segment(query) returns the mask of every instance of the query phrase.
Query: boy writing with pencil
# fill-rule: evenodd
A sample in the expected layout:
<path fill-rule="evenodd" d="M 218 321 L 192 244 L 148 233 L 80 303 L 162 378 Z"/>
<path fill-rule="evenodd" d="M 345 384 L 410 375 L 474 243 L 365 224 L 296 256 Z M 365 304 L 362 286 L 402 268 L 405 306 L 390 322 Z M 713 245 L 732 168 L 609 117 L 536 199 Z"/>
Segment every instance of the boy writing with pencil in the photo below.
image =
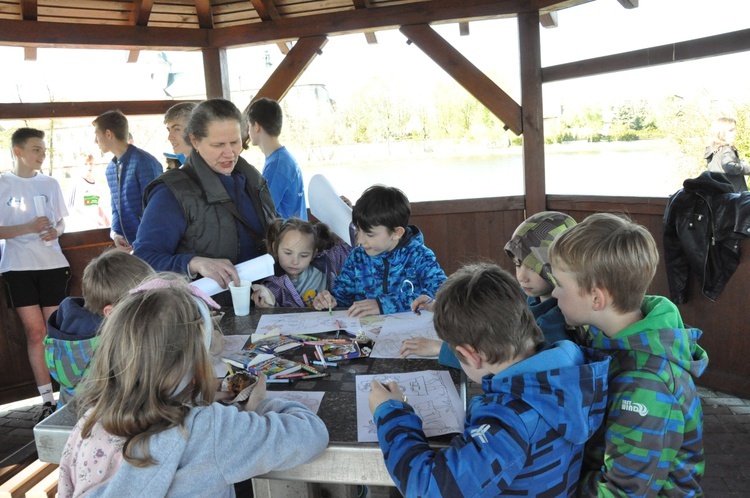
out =
<path fill-rule="evenodd" d="M 425 246 L 423 236 L 416 226 L 408 224 L 411 211 L 409 201 L 403 192 L 398 188 L 376 185 L 366 189 L 352 210 L 352 219 L 357 228 L 357 247 L 352 250 L 330 292 L 325 290 L 317 294 L 312 305 L 319 310 L 340 306 L 349 307 L 348 316 L 354 317 L 410 311 L 411 302 L 421 294 L 434 295 L 446 278 L 436 259 L 435 254 Z"/>
<path fill-rule="evenodd" d="M 705 464 L 702 436 L 702 408 L 693 379 L 705 370 L 708 360 L 706 353 L 697 343 L 702 331 L 685 327 L 677 307 L 665 297 L 644 295 L 657 269 L 658 255 L 655 241 L 646 228 L 631 221 L 608 213 L 598 213 L 562 233 L 550 246 L 550 260 L 557 285 L 552 293 L 570 325 L 588 325 L 593 347 L 610 355 L 608 403 L 604 423 L 587 445 L 579 488 L 580 496 L 702 496 L 700 482 Z"/>
<path fill-rule="evenodd" d="M 464 267 L 449 277 L 436 295 L 434 323 L 438 336 L 450 346 L 468 377 L 481 385 L 485 393 L 471 401 L 467 410 L 464 432 L 453 439 L 448 447 L 435 451 L 429 445 L 422 430 L 421 420 L 406 402 L 395 382 L 383 385 L 374 380 L 369 400 L 386 466 L 394 481 L 405 496 L 445 497 L 514 495 L 535 496 L 571 496 L 578 481 L 584 443 L 601 424 L 606 401 L 608 357 L 590 350 L 583 350 L 571 341 L 561 341 L 553 345 L 546 343 L 515 279 L 496 265 L 484 263 Z"/>

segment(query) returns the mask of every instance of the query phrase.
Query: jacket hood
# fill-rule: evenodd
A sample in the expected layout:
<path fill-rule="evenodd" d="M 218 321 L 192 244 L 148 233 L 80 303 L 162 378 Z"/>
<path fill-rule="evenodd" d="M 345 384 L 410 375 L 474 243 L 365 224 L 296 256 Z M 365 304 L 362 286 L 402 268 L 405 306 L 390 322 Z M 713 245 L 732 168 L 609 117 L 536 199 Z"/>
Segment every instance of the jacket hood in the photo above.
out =
<path fill-rule="evenodd" d="M 538 413 L 544 421 L 566 440 L 574 444 L 584 444 L 601 424 L 606 410 L 607 377 L 610 359 L 606 354 L 590 349 L 580 348 L 570 341 L 565 340 L 551 345 L 546 344 L 534 355 L 494 375 L 484 376 L 482 383 L 486 393 L 507 393 L 510 397 L 522 400 Z M 551 371 L 549 365 L 559 365 Z"/>
<path fill-rule="evenodd" d="M 104 318 L 91 312 L 84 307 L 84 298 L 75 297 L 65 299 L 61 302 L 60 306 L 50 317 L 48 321 L 48 335 L 51 339 L 55 339 L 67 341 L 84 340 L 89 339 L 95 336 L 98 328 Z"/>
<path fill-rule="evenodd" d="M 704 190 L 720 193 L 736 193 L 734 186 L 723 173 L 708 171 L 703 171 L 698 177 L 685 180 L 683 184 L 684 189 L 689 191 Z"/>
<path fill-rule="evenodd" d="M 695 377 L 699 377 L 705 370 L 708 364 L 708 357 L 706 351 L 696 343 L 703 332 L 693 328 L 685 328 L 678 309 L 671 301 L 661 296 L 646 296 L 641 309 L 645 318 L 628 327 L 610 338 L 594 327 L 589 328 L 593 338 L 592 347 L 605 350 L 630 350 L 663 358 L 689 372 Z"/>

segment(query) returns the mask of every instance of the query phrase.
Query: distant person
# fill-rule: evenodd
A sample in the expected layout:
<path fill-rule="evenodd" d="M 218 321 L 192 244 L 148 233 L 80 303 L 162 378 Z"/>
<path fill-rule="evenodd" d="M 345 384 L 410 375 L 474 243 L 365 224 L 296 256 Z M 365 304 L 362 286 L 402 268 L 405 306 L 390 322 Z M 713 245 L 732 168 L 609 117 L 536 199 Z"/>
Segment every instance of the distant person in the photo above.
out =
<path fill-rule="evenodd" d="M 352 249 L 351 245 L 337 237 L 325 223 L 312 224 L 296 217 L 285 220 L 278 218 L 269 225 L 266 235 L 266 242 L 268 253 L 273 255 L 276 262 L 275 275 L 267 278 L 260 284 L 253 284 L 252 300 L 259 307 L 312 307 L 313 300 L 318 293 L 331 288 Z"/>
<path fill-rule="evenodd" d="M 706 148 L 704 156 L 709 171 L 723 173 L 732 184 L 736 192 L 743 192 L 748 190 L 745 175 L 750 174 L 750 163 L 740 159 L 735 145 L 736 131 L 736 119 L 725 117 L 720 117 L 712 124 L 709 144 Z"/>
<path fill-rule="evenodd" d="M 165 114 L 164 120 L 168 133 L 168 140 L 172 146 L 174 153 L 169 155 L 165 153 L 168 159 L 177 161 L 176 167 L 182 166 L 192 151 L 192 146 L 185 140 L 184 133 L 188 123 L 191 112 L 197 104 L 190 102 L 181 102 L 169 108 Z"/>
<path fill-rule="evenodd" d="M 212 99 L 199 103 L 192 112 L 185 133 L 194 150 L 187 159 L 182 168 L 169 170 L 148 186 L 144 200 L 146 207 L 134 247 L 135 253 L 158 271 L 171 271 L 195 277 L 201 276 L 213 279 L 225 290 L 232 280 L 238 285 L 240 280 L 234 265 L 267 253 L 264 238 L 267 227 L 277 215 L 265 180 L 258 171 L 241 157 L 244 118 L 234 104 L 225 99 Z"/>
<path fill-rule="evenodd" d="M 112 249 L 91 260 L 84 270 L 82 278 L 82 297 L 68 297 L 64 299 L 57 310 L 51 314 L 47 323 L 47 336 L 44 341 L 46 363 L 52 376 L 60 385 L 58 408 L 71 401 L 78 383 L 88 374 L 90 361 L 99 341 L 97 334 L 100 325 L 105 316 L 109 315 L 115 302 L 141 283 L 145 278 L 156 274 L 149 265 L 135 256 L 123 251 Z"/>
<path fill-rule="evenodd" d="M 68 294 L 71 276 L 69 264 L 62 252 L 58 238 L 63 233 L 65 224 L 63 219 L 68 213 L 58 181 L 39 172 L 46 158 L 46 148 L 43 131 L 31 128 L 19 128 L 11 135 L 11 144 L 14 161 L 14 170 L 0 175 L 0 240 L 0 269 L 6 289 L 7 305 L 17 311 L 25 332 L 29 362 L 43 403 L 41 410 L 36 415 L 37 422 L 55 411 L 50 374 L 46 366 L 43 343 L 46 331 L 46 321 Z M 34 203 L 37 197 L 42 199 L 45 213 L 38 216 Z"/>
<path fill-rule="evenodd" d="M 110 227 L 111 207 L 109 201 L 108 186 L 98 182 L 95 168 L 94 155 L 88 154 L 81 172 L 74 185 L 68 199 L 68 207 L 71 213 L 67 223 L 68 232 Z"/>
<path fill-rule="evenodd" d="M 297 217 L 303 220 L 308 220 L 304 188 L 303 175 L 296 161 L 289 151 L 280 143 L 279 138 L 282 128 L 283 115 L 281 107 L 276 101 L 266 98 L 260 98 L 250 104 L 246 112 L 249 125 L 249 134 L 252 145 L 258 146 L 266 158 L 262 174 L 267 181 L 278 214 L 285 219 Z"/>
<path fill-rule="evenodd" d="M 91 372 L 80 385 L 75 398 L 79 418 L 67 441 L 60 460 L 59 491 L 61 496 L 220 497 L 236 496 L 232 485 L 272 471 L 282 471 L 310 461 L 326 448 L 329 440 L 327 428 L 319 417 L 303 404 L 279 398 L 266 398 L 266 377 L 261 375 L 247 400 L 242 404 L 226 405 L 213 401 L 217 387 L 216 376 L 206 344 L 206 331 L 213 328 L 207 306 L 217 304 L 184 282 L 160 276 L 139 286 L 118 302 L 102 325 L 99 345 L 91 365 Z"/>
<path fill-rule="evenodd" d="M 102 153 L 113 153 L 114 157 L 107 166 L 106 175 L 111 194 L 112 221 L 110 234 L 117 248 L 131 252 L 143 212 L 143 195 L 148 184 L 161 174 L 163 170 L 162 166 L 154 156 L 128 142 L 128 119 L 119 110 L 111 110 L 100 115 L 94 121 L 96 141 Z"/>
<path fill-rule="evenodd" d="M 434 325 L 438 336 L 450 346 L 467 376 L 482 387 L 483 393 L 473 398 L 467 408 L 463 432 L 452 439 L 447 447 L 437 449 L 429 444 L 422 430 L 422 421 L 394 381 L 385 385 L 372 380 L 369 404 L 386 467 L 404 497 L 423 497 L 572 496 L 578 483 L 584 444 L 602 423 L 606 402 L 608 357 L 601 353 L 582 349 L 572 342 L 564 340 L 552 345 L 545 342 L 515 279 L 496 265 L 486 263 L 463 267 L 449 277 L 436 295 Z M 429 409 L 443 410 L 437 406 Z"/>
<path fill-rule="evenodd" d="M 572 217 L 564 213 L 553 211 L 544 211 L 531 216 L 518 226 L 504 248 L 507 255 L 513 262 L 516 268 L 515 274 L 519 285 L 526 296 L 527 303 L 547 342 L 552 343 L 562 340 L 571 340 L 581 345 L 585 343 L 584 329 L 568 326 L 555 298 L 552 295 L 554 284 L 548 257 L 548 248 L 558 235 L 576 223 Z M 438 356 L 440 364 L 459 368 L 458 360 L 445 342 L 435 339 L 416 337 L 404 340 L 400 352 L 402 358 L 410 355 L 429 356 Z M 411 304 L 412 310 L 430 309 L 434 303 L 429 296 L 421 296 Z"/>
<path fill-rule="evenodd" d="M 379 185 L 367 188 L 353 208 L 352 219 L 357 229 L 357 247 L 351 252 L 333 286 L 332 290 L 319 292 L 312 303 L 317 310 L 340 306 L 348 307 L 348 316 L 356 317 L 409 311 L 412 301 L 422 294 L 434 296 L 446 277 L 433 252 L 424 245 L 424 237 L 416 226 L 408 224 L 411 211 L 410 204 L 404 193 L 397 188 Z"/>
<path fill-rule="evenodd" d="M 659 257 L 656 242 L 646 228 L 627 219 L 608 213 L 596 213 L 559 235 L 550 247 L 549 256 L 556 285 L 553 294 L 568 323 L 577 326 L 590 325 L 591 347 L 610 355 L 607 405 L 604 423 L 586 445 L 579 489 L 580 496 L 704 496 L 700 483 L 705 469 L 702 406 L 693 380 L 704 372 L 708 363 L 707 353 L 697 343 L 702 331 L 684 326 L 679 309 L 664 296 L 645 296 L 657 269 Z"/>

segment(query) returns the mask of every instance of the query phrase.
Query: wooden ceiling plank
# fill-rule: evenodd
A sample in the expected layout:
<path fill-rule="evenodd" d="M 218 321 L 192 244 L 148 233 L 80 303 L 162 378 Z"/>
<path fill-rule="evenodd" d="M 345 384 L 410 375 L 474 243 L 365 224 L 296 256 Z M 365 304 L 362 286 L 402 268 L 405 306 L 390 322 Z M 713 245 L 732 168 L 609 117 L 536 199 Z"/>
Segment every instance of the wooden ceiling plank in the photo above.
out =
<path fill-rule="evenodd" d="M 134 0 L 133 5 L 133 9 L 131 10 L 130 21 L 130 25 L 143 26 L 147 26 L 151 15 L 154 4 L 153 0 Z"/>
<path fill-rule="evenodd" d="M 542 81 L 546 83 L 556 81 L 591 76 L 625 70 L 649 67 L 659 65 L 741 52 L 750 50 L 750 29 L 737 31 L 633 51 L 552 66 L 542 67 Z"/>
<path fill-rule="evenodd" d="M 214 28 L 214 24 L 212 11 L 211 0 L 195 0 L 195 6 L 197 14 L 199 20 L 199 24 L 200 28 L 205 29 L 210 29 Z"/>
<path fill-rule="evenodd" d="M 252 4 L 259 17 L 263 21 L 268 21 L 277 19 L 281 18 L 275 4 L 272 0 L 251 0 L 251 4 Z"/>
<path fill-rule="evenodd" d="M 401 26 L 400 31 L 481 103 L 496 116 L 512 131 L 519 136 L 522 132 L 521 108 L 514 100 L 428 25 L 424 24 Z"/>
<path fill-rule="evenodd" d="M 329 39 L 324 36 L 313 36 L 299 39 L 255 96 L 253 100 L 258 98 L 265 97 L 278 101 L 282 99 L 295 83 L 312 61 L 321 51 Z"/>

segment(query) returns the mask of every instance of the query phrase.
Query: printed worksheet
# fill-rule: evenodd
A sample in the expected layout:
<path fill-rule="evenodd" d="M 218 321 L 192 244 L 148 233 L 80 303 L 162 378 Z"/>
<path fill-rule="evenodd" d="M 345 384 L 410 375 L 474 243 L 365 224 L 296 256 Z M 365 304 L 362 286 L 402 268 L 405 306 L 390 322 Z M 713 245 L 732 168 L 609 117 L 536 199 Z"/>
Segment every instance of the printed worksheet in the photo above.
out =
<path fill-rule="evenodd" d="M 261 316 L 256 332 L 253 336 L 254 342 L 265 337 L 278 335 L 301 334 L 307 335 L 338 330 L 345 330 L 354 336 L 360 329 L 360 323 L 359 318 L 351 318 L 346 316 L 346 310 L 341 310 L 330 313 L 328 311 L 297 313 L 275 314 L 265 314 Z"/>
<path fill-rule="evenodd" d="M 377 442 L 377 430 L 374 424 L 369 407 L 369 396 L 371 388 L 371 382 L 373 378 L 381 382 L 396 380 L 403 394 L 407 397 L 407 401 L 423 421 L 423 429 L 427 437 L 451 433 L 459 433 L 463 430 L 465 411 L 449 372 L 428 370 L 417 372 L 371 375 L 356 375 L 356 392 L 358 435 L 358 442 Z"/>
<path fill-rule="evenodd" d="M 400 358 L 399 353 L 402 343 L 405 339 L 421 337 L 433 339 L 439 339 L 433 325 L 433 312 L 422 311 L 420 315 L 409 312 L 386 315 L 381 329 L 377 337 L 371 354 L 371 358 Z M 411 355 L 407 359 L 425 358 L 419 356 Z"/>
<path fill-rule="evenodd" d="M 313 412 L 317 414 L 319 410 L 325 392 L 309 391 L 311 392 L 291 391 L 267 391 L 266 398 L 282 398 L 290 401 L 294 401 L 302 404 L 308 407 Z"/>

